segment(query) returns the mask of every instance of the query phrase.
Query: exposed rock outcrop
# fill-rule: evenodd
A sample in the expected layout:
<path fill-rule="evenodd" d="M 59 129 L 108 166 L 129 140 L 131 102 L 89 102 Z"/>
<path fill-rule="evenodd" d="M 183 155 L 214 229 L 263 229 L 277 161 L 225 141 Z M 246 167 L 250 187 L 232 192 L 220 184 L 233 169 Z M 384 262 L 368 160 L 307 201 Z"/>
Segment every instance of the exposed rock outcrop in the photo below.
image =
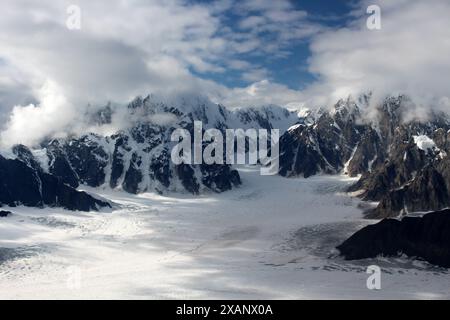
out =
<path fill-rule="evenodd" d="M 337 248 L 345 259 L 350 260 L 373 258 L 380 255 L 385 256 L 396 256 L 400 254 L 404 254 L 411 257 L 418 257 L 438 266 L 450 268 L 450 209 L 426 214 L 422 217 L 405 217 L 401 220 L 391 219 L 385 219 L 376 224 L 368 226 L 357 232 L 339 246 Z"/>
<path fill-rule="evenodd" d="M 2 218 L 7 217 L 13 214 L 11 213 L 13 212 L 2 210 L 0 210 L 0 217 Z"/>
<path fill-rule="evenodd" d="M 7 159 L 0 155 L 0 204 L 7 205 L 11 207 L 22 205 L 36 207 L 62 207 L 69 210 L 89 211 L 94 210 L 98 210 L 103 207 L 112 207 L 109 203 L 95 198 L 84 192 L 78 191 L 67 184 L 60 178 L 45 172 L 41 169 L 29 150 L 21 146 L 21 151 L 18 159 Z M 28 163 L 19 159 L 26 159 Z"/>

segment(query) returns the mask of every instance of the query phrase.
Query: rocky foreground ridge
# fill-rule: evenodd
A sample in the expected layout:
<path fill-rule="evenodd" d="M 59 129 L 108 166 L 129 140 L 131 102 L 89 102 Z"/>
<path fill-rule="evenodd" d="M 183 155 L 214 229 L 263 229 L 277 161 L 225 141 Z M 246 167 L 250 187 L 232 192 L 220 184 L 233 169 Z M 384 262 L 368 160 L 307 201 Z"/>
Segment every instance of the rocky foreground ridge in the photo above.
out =
<path fill-rule="evenodd" d="M 417 257 L 436 265 L 448 268 L 450 264 L 450 209 L 426 214 L 422 217 L 409 217 L 407 216 L 400 220 L 392 219 L 384 219 L 380 222 L 366 227 L 357 232 L 339 246 L 337 247 L 345 259 L 352 260 L 370 258 L 374 258 L 378 256 L 396 256 L 404 254 L 410 257 Z"/>

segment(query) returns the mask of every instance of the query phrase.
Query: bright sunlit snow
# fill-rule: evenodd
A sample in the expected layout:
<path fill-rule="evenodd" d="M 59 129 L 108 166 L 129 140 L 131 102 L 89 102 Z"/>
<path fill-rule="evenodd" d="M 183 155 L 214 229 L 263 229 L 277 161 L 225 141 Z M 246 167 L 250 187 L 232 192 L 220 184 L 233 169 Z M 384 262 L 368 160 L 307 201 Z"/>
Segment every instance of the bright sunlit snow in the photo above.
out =
<path fill-rule="evenodd" d="M 240 188 L 221 194 L 207 194 L 202 196 L 145 194 L 136 196 L 116 191 L 107 190 L 99 194 L 120 203 L 121 208 L 113 212 L 91 213 L 70 212 L 57 209 L 9 208 L 15 215 L 0 219 L 0 298 L 88 298 L 175 299 L 336 298 L 340 299 L 369 298 L 450 298 L 450 280 L 446 271 L 407 258 L 389 259 L 383 258 L 353 262 L 343 261 L 333 248 L 364 225 L 373 222 L 362 219 L 359 201 L 342 193 L 342 189 L 354 180 L 340 176 L 319 176 L 308 179 L 287 179 L 277 176 L 259 176 L 259 170 L 246 168 L 239 171 L 244 181 Z M 377 263 L 382 269 L 381 290 L 371 291 L 366 288 L 366 267 Z"/>
<path fill-rule="evenodd" d="M 425 135 L 420 135 L 416 136 L 413 136 L 414 142 L 417 146 L 420 149 L 424 151 L 432 150 L 436 148 L 436 144 L 435 143 L 432 139 Z"/>

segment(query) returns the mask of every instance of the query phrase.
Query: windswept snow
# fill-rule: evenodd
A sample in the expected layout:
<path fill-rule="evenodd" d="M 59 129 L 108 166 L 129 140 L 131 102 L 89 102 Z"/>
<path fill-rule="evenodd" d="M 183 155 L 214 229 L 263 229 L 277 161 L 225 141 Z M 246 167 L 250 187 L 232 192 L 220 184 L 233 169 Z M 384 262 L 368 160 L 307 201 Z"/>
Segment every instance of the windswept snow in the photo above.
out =
<path fill-rule="evenodd" d="M 12 208 L 13 216 L 0 219 L 0 298 L 75 298 L 188 299 L 327 298 L 349 299 L 372 298 L 450 298 L 450 280 L 446 271 L 407 259 L 375 259 L 356 262 L 347 262 L 338 257 L 334 247 L 360 227 L 372 222 L 362 219 L 358 200 L 349 197 L 340 191 L 353 180 L 340 176 L 318 176 L 308 179 L 287 179 L 276 176 L 259 176 L 258 168 L 245 168 L 240 170 L 243 181 L 242 187 L 222 194 L 209 194 L 200 196 L 143 194 L 138 196 L 112 191 L 101 191 L 100 195 L 111 199 L 120 204 L 122 209 L 109 213 L 76 213 L 53 209 Z M 371 291 L 366 288 L 366 267 L 377 263 L 382 269 L 381 290 Z"/>
<path fill-rule="evenodd" d="M 301 124 L 296 124 L 294 125 L 290 127 L 289 127 L 287 131 L 290 132 L 294 131 L 301 126 L 303 125 Z"/>
<path fill-rule="evenodd" d="M 49 159 L 46 148 L 42 148 L 44 149 L 38 149 L 32 150 L 32 153 L 35 158 L 36 159 L 43 170 L 48 173 L 49 171 Z"/>
<path fill-rule="evenodd" d="M 413 136 L 414 142 L 417 146 L 420 149 L 424 151 L 433 150 L 437 148 L 435 143 L 432 139 L 425 135 L 419 135 L 417 136 Z"/>

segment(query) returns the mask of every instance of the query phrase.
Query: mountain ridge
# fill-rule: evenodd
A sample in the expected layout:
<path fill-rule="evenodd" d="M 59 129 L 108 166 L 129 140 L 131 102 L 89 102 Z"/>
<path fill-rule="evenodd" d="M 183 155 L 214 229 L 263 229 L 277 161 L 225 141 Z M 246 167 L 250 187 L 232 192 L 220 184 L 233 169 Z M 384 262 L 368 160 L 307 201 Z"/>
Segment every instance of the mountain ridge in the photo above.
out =
<path fill-rule="evenodd" d="M 239 173 L 230 165 L 174 165 L 169 158 L 174 142 L 170 141 L 171 132 L 179 127 L 193 133 L 193 121 L 202 121 L 204 130 L 212 128 L 221 130 L 241 128 L 281 129 L 279 174 L 286 177 L 344 173 L 354 177 L 361 176 L 358 182 L 348 189 L 352 192 L 357 192 L 363 200 L 379 202 L 379 206 L 368 213 L 367 217 L 377 218 L 394 216 L 417 210 L 438 210 L 449 203 L 450 175 L 447 162 L 450 146 L 450 116 L 432 113 L 427 121 L 405 120 L 409 106 L 412 102 L 404 95 L 388 97 L 374 107 L 371 94 L 364 94 L 355 99 L 351 97 L 339 100 L 331 109 L 321 108 L 296 112 L 274 105 L 244 108 L 229 109 L 202 96 L 189 96 L 170 100 L 152 95 L 137 97 L 126 106 L 126 112 L 118 115 L 129 117 L 123 120 L 128 126 L 108 135 L 89 133 L 42 141 L 39 148 L 30 149 L 22 146 L 11 153 L 10 157 L 19 159 L 32 167 L 38 164 L 45 173 L 53 175 L 72 188 L 81 186 L 118 188 L 131 193 L 154 191 L 159 193 L 172 192 L 186 192 L 197 194 L 205 191 L 220 192 L 229 190 L 241 184 Z M 117 111 L 113 105 L 108 104 L 91 116 L 91 122 L 99 126 L 113 124 Z M 436 191 L 430 197 L 424 189 L 421 185 Z M 418 194 L 422 194 L 420 202 L 423 206 L 413 203 Z M 376 112 L 367 113 L 374 108 Z"/>

